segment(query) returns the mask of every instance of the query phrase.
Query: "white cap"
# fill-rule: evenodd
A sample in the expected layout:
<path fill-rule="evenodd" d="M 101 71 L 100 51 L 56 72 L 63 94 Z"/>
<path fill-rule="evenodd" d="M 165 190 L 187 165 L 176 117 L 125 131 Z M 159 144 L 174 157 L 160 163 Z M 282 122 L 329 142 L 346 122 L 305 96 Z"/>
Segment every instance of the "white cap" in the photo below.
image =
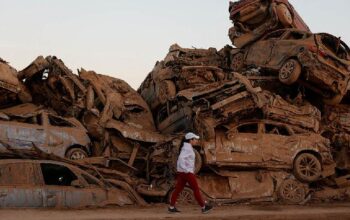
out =
<path fill-rule="evenodd" d="M 186 140 L 196 139 L 200 139 L 200 136 L 197 135 L 191 132 L 190 132 L 186 134 L 185 137 Z"/>

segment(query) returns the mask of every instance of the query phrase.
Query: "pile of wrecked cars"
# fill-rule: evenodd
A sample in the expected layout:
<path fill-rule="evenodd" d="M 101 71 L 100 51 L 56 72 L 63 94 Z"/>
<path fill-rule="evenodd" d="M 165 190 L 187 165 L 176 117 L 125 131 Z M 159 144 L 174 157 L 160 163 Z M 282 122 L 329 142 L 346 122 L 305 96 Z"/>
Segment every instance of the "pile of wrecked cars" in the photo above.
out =
<path fill-rule="evenodd" d="M 348 46 L 338 38 L 326 33 L 314 34 L 287 0 L 240 0 L 229 4 L 229 11 L 233 26 L 228 33 L 234 47 L 228 45 L 221 49 L 185 49 L 174 43 L 163 61 L 158 61 L 136 92 L 123 80 L 81 69 L 75 75 L 57 56 L 38 57 L 24 69 L 18 72 L 4 60 L 0 60 L 0 128 L 0 207 L 76 207 L 137 204 L 144 205 L 148 202 L 167 202 L 173 190 L 176 172 L 175 165 L 184 133 L 192 130 L 201 136 L 200 146 L 195 146 L 195 170 L 202 194 L 209 201 L 215 203 L 244 203 L 277 202 L 291 204 L 301 204 L 314 201 L 344 200 L 350 197 L 350 127 L 349 94 L 350 54 Z M 178 202 L 185 204 L 196 202 L 191 189 L 185 188 Z"/>

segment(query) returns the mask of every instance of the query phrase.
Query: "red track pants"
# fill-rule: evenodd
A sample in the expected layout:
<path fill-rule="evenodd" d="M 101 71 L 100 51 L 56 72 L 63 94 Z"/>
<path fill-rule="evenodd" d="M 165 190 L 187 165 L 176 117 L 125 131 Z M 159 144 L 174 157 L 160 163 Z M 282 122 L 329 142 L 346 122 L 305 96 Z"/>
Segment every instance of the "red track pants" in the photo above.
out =
<path fill-rule="evenodd" d="M 175 204 L 179 195 L 182 192 L 187 182 L 192 190 L 193 190 L 195 198 L 200 206 L 203 207 L 205 206 L 205 203 L 201 196 L 197 181 L 195 175 L 192 173 L 188 173 L 178 172 L 177 174 L 175 190 L 173 193 L 171 197 L 170 206 L 175 206 Z"/>

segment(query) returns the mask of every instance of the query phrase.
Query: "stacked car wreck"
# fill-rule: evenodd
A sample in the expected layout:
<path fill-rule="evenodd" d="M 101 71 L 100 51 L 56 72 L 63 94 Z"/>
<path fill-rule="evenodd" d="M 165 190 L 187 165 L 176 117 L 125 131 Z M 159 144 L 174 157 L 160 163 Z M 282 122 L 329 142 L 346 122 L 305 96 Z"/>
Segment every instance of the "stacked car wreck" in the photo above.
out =
<path fill-rule="evenodd" d="M 195 146 L 196 161 L 195 169 L 203 196 L 210 201 L 220 203 L 253 202 L 277 202 L 299 204 L 310 200 L 347 199 L 350 185 L 348 181 L 350 165 L 349 90 L 350 59 L 348 46 L 338 38 L 326 33 L 314 34 L 287 0 L 242 0 L 230 3 L 229 10 L 233 26 L 228 33 L 234 47 L 228 45 L 221 49 L 185 49 L 176 44 L 171 46 L 164 60 L 157 62 L 136 93 L 124 80 L 81 69 L 75 75 L 59 58 L 52 56 L 36 58 L 28 67 L 18 72 L 4 60 L 0 60 L 0 90 L 2 95 L 0 101 L 0 207 L 74 207 L 139 204 L 144 205 L 146 201 L 166 201 L 173 190 L 176 161 L 183 134 L 188 131 L 194 131 L 202 137 L 200 146 Z M 182 194 L 179 202 L 192 203 L 194 199 L 191 190 L 186 188 Z"/>

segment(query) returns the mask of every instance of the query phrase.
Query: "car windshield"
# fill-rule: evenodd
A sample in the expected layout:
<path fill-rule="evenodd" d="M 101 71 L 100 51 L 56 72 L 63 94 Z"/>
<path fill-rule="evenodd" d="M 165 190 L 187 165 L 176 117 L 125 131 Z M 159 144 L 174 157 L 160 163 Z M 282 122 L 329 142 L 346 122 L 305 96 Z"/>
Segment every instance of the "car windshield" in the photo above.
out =
<path fill-rule="evenodd" d="M 338 38 L 334 37 L 334 36 L 326 34 L 321 34 L 320 37 L 322 43 L 324 47 L 325 47 L 329 50 L 335 55 L 341 59 L 344 59 L 349 60 L 349 51 L 350 53 L 348 46 Z"/>

